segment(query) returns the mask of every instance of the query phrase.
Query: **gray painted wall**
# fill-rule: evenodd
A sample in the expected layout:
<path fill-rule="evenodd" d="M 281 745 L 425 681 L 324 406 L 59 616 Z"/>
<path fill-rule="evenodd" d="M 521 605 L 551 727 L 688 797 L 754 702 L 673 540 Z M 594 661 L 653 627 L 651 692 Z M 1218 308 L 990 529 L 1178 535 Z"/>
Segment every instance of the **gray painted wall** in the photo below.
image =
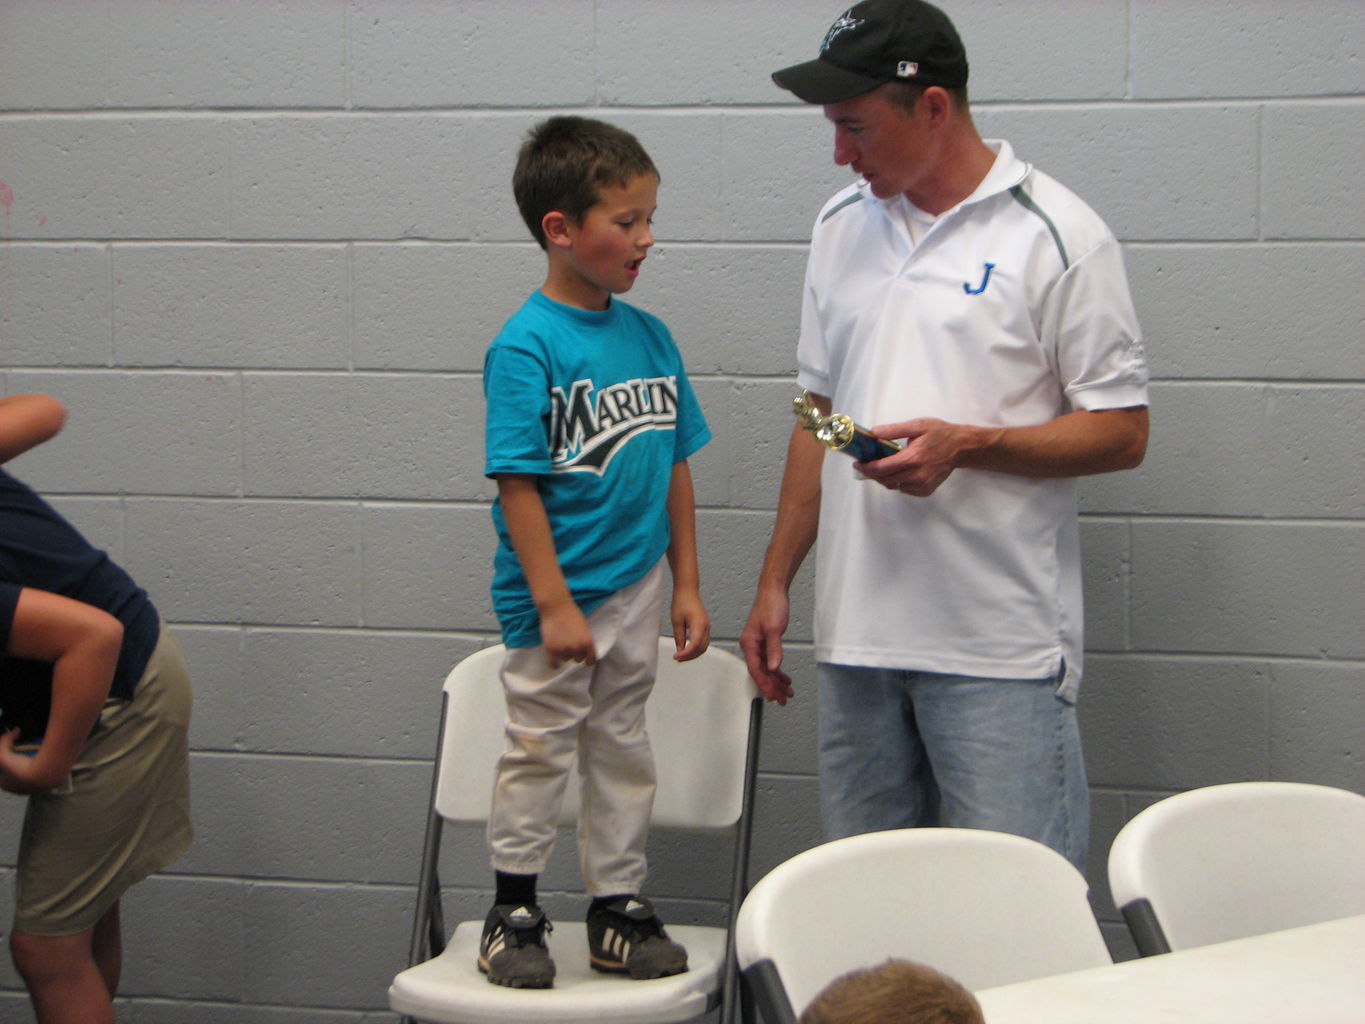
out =
<path fill-rule="evenodd" d="M 717 438 L 695 461 L 705 586 L 721 642 L 733 647 L 770 523 L 786 433 L 804 242 L 820 202 L 844 182 L 822 117 L 770 85 L 768 72 L 810 55 L 837 8 L 830 0 L 235 0 L 0 0 L 0 337 L 0 389 L 52 391 L 73 409 L 66 433 L 15 467 L 148 586 L 187 648 L 195 676 L 196 847 L 170 871 L 129 894 L 125 1018 L 138 1024 L 265 1024 L 384 1020 L 386 982 L 404 959 L 441 676 L 455 659 L 496 639 L 486 594 L 491 538 L 481 460 L 481 350 L 544 271 L 510 200 L 509 176 L 519 136 L 548 112 L 581 109 L 637 131 L 663 171 L 657 249 L 631 299 L 667 318 L 680 342 Z M 1365 207 L 1360 194 L 1365 8 L 1354 0 L 1044 0 L 1027 4 L 963 0 L 948 5 L 969 45 L 978 123 L 1089 199 L 1124 242 L 1153 372 L 1154 433 L 1142 469 L 1084 483 L 1090 661 L 1082 705 L 1097 813 L 1091 875 L 1114 948 L 1129 949 L 1103 887 L 1103 858 L 1115 829 L 1141 807 L 1177 789 L 1246 778 L 1298 779 L 1365 790 L 1362 576 L 1365 395 Z M 767 717 L 754 875 L 817 841 L 806 582 L 793 629 L 800 695 Z M 723 866 L 698 844 L 658 836 L 653 887 L 673 919 L 714 920 Z M 487 873 L 478 836 L 449 842 L 444 877 L 467 879 L 451 911 L 482 914 Z M 0 969 L 0 1020 L 28 1019 L 9 964 Z M 561 856 L 548 885 L 573 892 L 577 873 Z M 6 836 L 16 836 L 20 802 L 0 801 Z M 577 897 L 551 895 L 551 912 L 578 914 Z"/>

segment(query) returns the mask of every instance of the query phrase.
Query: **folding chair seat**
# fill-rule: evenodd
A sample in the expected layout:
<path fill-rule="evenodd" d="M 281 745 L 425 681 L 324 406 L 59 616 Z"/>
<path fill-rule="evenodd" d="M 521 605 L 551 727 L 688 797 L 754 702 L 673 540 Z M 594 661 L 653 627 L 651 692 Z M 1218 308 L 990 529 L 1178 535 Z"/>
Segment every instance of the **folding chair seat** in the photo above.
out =
<path fill-rule="evenodd" d="M 1111 963 L 1111 958 L 1088 902 L 1086 879 L 1060 854 L 1032 840 L 983 830 L 922 828 L 868 833 L 830 842 L 796 855 L 759 880 L 744 900 L 736 926 L 736 948 L 747 1001 L 770 1024 L 790 1024 L 827 983 L 846 972 L 897 957 L 926 963 L 973 990 Z"/>
<path fill-rule="evenodd" d="M 1111 848 L 1107 868 L 1112 892 L 1142 955 L 1152 955 L 1365 913 L 1365 796 L 1327 786 L 1261 781 L 1204 787 L 1169 797 L 1143 810 L 1121 829 Z"/>
<path fill-rule="evenodd" d="M 505 648 L 500 645 L 477 652 L 455 666 L 443 686 L 442 725 L 434 771 L 408 968 L 395 977 L 389 989 L 390 1007 L 408 1020 L 444 1024 L 566 1024 L 579 1021 L 660 1024 L 690 1020 L 720 1006 L 726 1022 L 737 1002 L 732 927 L 746 884 L 761 704 L 741 659 L 715 647 L 689 663 L 674 662 L 672 641 L 661 638 L 658 676 L 646 710 L 659 780 L 651 826 L 728 835 L 732 846 L 726 928 L 668 924 L 669 934 L 689 950 L 689 971 L 672 977 L 641 981 L 600 974 L 589 969 L 585 923 L 557 920 L 547 940 L 558 969 L 554 987 L 544 991 L 493 986 L 475 966 L 483 919 L 461 922 L 447 942 L 437 869 L 444 824 L 483 826 L 489 812 L 497 759 L 505 748 L 506 705 L 498 675 Z M 579 805 L 577 777 L 572 772 L 559 825 L 576 823 Z M 475 869 L 484 885 L 492 879 L 485 856 Z"/>

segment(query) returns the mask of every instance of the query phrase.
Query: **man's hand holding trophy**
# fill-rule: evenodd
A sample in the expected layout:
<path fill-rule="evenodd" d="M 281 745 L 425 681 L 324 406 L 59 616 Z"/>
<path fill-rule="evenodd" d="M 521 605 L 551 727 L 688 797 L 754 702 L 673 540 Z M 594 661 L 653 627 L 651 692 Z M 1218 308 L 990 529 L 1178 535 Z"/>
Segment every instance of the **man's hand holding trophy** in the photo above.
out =
<path fill-rule="evenodd" d="M 816 440 L 830 449 L 840 451 L 862 462 L 870 462 L 895 453 L 903 447 L 897 442 L 877 438 L 864 428 L 856 424 L 848 415 L 839 413 L 823 416 L 813 403 L 808 391 L 804 391 L 793 400 L 793 410 L 801 425 L 812 432 Z"/>

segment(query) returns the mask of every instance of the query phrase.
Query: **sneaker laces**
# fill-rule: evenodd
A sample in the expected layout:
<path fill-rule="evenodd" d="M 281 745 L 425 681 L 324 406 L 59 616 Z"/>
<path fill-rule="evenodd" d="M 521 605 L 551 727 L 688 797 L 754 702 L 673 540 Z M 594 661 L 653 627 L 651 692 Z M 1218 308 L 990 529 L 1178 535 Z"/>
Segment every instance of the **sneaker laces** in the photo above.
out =
<path fill-rule="evenodd" d="M 602 913 L 612 919 L 618 930 L 632 945 L 637 945 L 650 938 L 665 936 L 662 922 L 654 913 L 651 905 L 641 897 L 626 897 L 615 901 L 603 908 Z"/>
<path fill-rule="evenodd" d="M 519 948 L 526 945 L 543 945 L 543 935 L 553 932 L 553 926 L 544 912 L 525 905 L 519 905 L 513 910 L 500 910 L 503 924 L 509 936 L 508 944 Z"/>

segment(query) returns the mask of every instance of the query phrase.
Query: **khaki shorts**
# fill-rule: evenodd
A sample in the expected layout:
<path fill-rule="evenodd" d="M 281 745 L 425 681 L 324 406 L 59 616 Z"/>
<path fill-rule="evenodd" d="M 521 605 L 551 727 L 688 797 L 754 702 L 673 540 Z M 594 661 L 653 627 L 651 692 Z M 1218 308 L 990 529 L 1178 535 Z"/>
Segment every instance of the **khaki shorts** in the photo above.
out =
<path fill-rule="evenodd" d="M 36 936 L 53 937 L 77 934 L 93 928 L 129 887 L 175 860 L 191 843 L 187 735 L 190 713 L 189 677 L 180 648 L 163 625 L 160 640 L 131 700 L 110 699 L 71 772 L 70 785 L 30 797 L 20 843 L 16 876 L 15 930 Z"/>

